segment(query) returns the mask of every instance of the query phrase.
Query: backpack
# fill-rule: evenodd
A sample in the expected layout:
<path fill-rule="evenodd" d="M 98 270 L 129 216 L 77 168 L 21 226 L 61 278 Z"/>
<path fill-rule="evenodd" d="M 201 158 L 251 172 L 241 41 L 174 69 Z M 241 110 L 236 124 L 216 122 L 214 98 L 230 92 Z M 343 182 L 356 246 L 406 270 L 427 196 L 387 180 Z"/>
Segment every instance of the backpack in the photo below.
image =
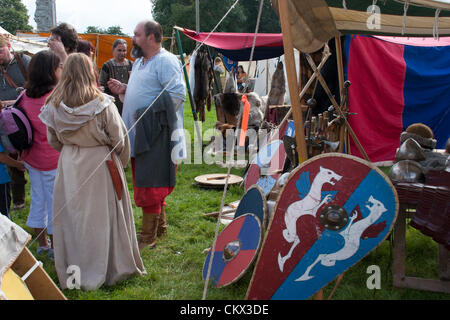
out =
<path fill-rule="evenodd" d="M 6 150 L 13 154 L 19 154 L 23 151 L 31 148 L 33 139 L 33 133 L 31 124 L 23 109 L 18 106 L 21 99 L 25 93 L 25 91 L 23 91 L 16 100 L 13 105 L 3 108 L 0 113 L 0 139 Z"/>

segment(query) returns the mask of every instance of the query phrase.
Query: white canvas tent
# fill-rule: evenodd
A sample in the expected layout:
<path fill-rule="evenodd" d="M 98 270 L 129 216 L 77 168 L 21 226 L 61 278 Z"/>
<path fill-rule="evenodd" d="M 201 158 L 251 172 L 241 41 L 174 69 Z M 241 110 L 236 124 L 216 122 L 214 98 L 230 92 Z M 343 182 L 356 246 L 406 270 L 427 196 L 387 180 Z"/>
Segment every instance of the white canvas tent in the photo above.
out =
<path fill-rule="evenodd" d="M 64 295 L 49 276 L 43 268 L 41 264 L 31 253 L 27 247 L 28 242 L 31 240 L 31 236 L 19 226 L 0 213 L 0 300 L 67 300 Z"/>
<path fill-rule="evenodd" d="M 0 34 L 4 35 L 5 34 L 11 35 L 11 33 L 10 33 L 6 30 L 0 26 Z"/>
<path fill-rule="evenodd" d="M 31 55 L 33 55 L 42 50 L 46 50 L 47 48 L 47 44 L 45 43 L 30 40 L 21 38 L 13 35 L 0 26 L 0 34 L 5 37 L 8 38 L 12 48 L 15 51 L 22 51 Z"/>
<path fill-rule="evenodd" d="M 259 96 L 268 96 L 271 88 L 271 84 L 273 75 L 277 67 L 279 61 L 285 63 L 285 56 L 283 55 L 280 57 L 267 60 L 262 60 L 258 61 L 256 73 L 255 85 L 254 90 Z M 284 68 L 285 77 L 286 81 L 286 91 L 284 100 L 286 104 L 290 104 L 290 98 L 289 87 L 287 83 L 287 79 L 286 68 Z M 294 50 L 295 58 L 297 62 L 299 59 L 299 54 L 298 50 Z M 297 79 L 299 76 L 299 70 L 297 70 Z"/>

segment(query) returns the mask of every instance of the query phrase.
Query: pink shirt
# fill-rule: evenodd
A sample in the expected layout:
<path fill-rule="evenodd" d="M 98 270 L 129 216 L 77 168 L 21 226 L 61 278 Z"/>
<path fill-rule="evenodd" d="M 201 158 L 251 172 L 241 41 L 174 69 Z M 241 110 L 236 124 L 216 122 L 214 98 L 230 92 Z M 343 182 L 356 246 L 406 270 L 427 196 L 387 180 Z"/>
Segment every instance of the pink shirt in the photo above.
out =
<path fill-rule="evenodd" d="M 47 94 L 37 99 L 28 97 L 25 93 L 20 102 L 19 106 L 24 110 L 30 121 L 33 129 L 33 143 L 31 149 L 22 153 L 22 160 L 35 169 L 42 171 L 49 171 L 57 169 L 59 154 L 59 152 L 54 149 L 48 144 L 47 137 L 47 129 L 45 124 L 40 120 L 38 116 L 42 107 L 45 103 L 46 98 L 50 93 Z"/>

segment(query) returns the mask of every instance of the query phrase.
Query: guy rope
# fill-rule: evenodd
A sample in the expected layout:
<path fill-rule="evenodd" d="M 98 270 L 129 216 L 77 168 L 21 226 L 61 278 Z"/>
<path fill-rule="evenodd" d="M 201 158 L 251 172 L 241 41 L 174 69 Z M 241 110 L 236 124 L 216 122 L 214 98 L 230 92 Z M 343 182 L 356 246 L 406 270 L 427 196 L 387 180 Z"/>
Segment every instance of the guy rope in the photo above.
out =
<path fill-rule="evenodd" d="M 228 167 L 223 194 L 220 207 L 219 214 L 217 221 L 215 235 L 212 247 L 207 273 L 205 280 L 204 290 L 202 300 L 205 300 L 206 298 L 212 266 L 212 264 L 214 257 L 214 250 L 218 237 L 220 224 L 223 212 L 223 208 L 225 203 L 225 199 L 227 192 L 232 165 L 227 163 Z M 257 23 L 252 46 L 251 50 L 250 59 L 248 67 L 247 74 L 249 74 L 251 65 L 253 60 L 254 48 L 255 48 L 259 27 L 263 5 L 264 0 L 260 0 L 260 5 L 258 15 Z M 241 119 L 245 115 L 239 114 L 237 122 L 238 124 L 241 123 Z M 248 85 L 249 81 L 248 77 L 244 85 L 244 93 Z M 231 154 L 234 154 L 235 146 L 234 140 L 232 146 Z M 246 98 L 243 99 L 246 100 Z"/>

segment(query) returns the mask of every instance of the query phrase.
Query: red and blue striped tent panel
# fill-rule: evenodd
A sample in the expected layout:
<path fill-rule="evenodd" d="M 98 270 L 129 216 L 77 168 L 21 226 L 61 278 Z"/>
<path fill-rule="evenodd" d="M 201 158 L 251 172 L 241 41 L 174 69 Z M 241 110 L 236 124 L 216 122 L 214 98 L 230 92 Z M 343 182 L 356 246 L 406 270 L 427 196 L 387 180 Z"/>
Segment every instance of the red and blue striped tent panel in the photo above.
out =
<path fill-rule="evenodd" d="M 183 29 L 183 33 L 192 40 L 202 43 L 214 48 L 228 58 L 234 61 L 249 61 L 254 39 L 254 33 L 236 33 L 214 32 L 216 33 L 198 32 L 187 29 Z M 274 58 L 282 56 L 284 53 L 283 41 L 282 34 L 259 33 L 256 40 L 253 60 L 262 60 Z"/>
<path fill-rule="evenodd" d="M 349 122 L 372 162 L 381 162 L 394 160 L 397 149 L 400 145 L 400 135 L 410 124 L 422 123 L 427 125 L 433 130 L 437 144 L 437 149 L 443 149 L 450 134 L 450 38 L 442 38 L 438 41 L 431 39 L 411 39 L 382 37 L 376 38 L 368 36 L 353 35 L 346 37 L 346 55 L 347 59 L 346 74 L 347 78 L 351 83 L 349 90 L 349 111 L 357 114 L 349 116 Z M 350 147 L 352 155 L 362 156 L 353 141 Z"/>

